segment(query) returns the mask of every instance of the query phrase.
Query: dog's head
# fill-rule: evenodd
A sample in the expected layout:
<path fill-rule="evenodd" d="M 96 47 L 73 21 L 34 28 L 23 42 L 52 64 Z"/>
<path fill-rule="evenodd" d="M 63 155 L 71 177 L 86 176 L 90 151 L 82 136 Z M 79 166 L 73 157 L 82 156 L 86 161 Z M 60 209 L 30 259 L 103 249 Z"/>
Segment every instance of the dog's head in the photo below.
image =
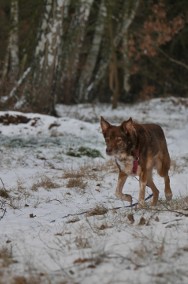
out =
<path fill-rule="evenodd" d="M 135 145 L 134 144 L 135 139 L 136 135 L 136 131 L 134 127 L 134 124 L 131 117 L 129 120 L 125 121 L 120 125 L 118 126 L 112 125 L 108 122 L 102 117 L 101 118 L 100 122 L 106 145 L 106 153 L 111 156 L 119 156 L 122 154 L 131 154 L 131 152 Z"/>

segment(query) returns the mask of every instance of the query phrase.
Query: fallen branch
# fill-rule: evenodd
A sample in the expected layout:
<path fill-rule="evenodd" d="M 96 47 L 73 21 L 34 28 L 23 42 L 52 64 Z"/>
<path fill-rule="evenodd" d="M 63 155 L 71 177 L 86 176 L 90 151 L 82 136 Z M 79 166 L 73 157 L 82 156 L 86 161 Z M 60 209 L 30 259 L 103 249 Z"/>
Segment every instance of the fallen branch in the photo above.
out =
<path fill-rule="evenodd" d="M 168 207 L 163 204 L 163 207 L 164 205 L 165 209 L 154 208 L 150 208 L 150 210 L 158 212 L 168 212 L 177 214 L 183 216 L 188 217 L 188 213 L 185 213 L 181 211 L 172 209 Z"/>
<path fill-rule="evenodd" d="M 2 220 L 5 215 L 6 211 L 6 208 L 4 208 L 5 204 L 3 201 L 0 201 L 1 203 L 0 210 L 2 213 L 2 215 L 0 215 L 0 222 Z"/>
<path fill-rule="evenodd" d="M 71 214 L 71 213 L 66 215 L 62 217 L 63 219 L 66 218 L 70 217 L 79 216 L 86 214 L 89 216 L 89 215 L 91 211 L 91 210 L 93 211 L 94 209 L 92 210 L 93 209 L 90 209 L 79 213 L 75 213 Z M 111 210 L 115 210 L 113 209 L 117 210 L 123 208 L 130 208 L 135 207 L 137 206 L 139 202 L 134 202 L 136 203 L 133 203 L 129 205 L 120 206 L 107 209 L 106 207 L 106 212 L 104 213 L 106 213 Z M 145 198 L 145 202 L 146 201 L 152 197 L 153 195 L 154 194 L 150 194 L 149 196 Z M 98 215 L 97 213 L 96 215 Z"/>
<path fill-rule="evenodd" d="M 8 99 L 13 98 L 11 97 L 16 97 L 17 99 L 16 94 L 17 90 L 23 82 L 24 80 L 30 72 L 31 70 L 30 66 L 23 74 L 20 79 L 16 82 L 16 84 L 12 90 L 11 91 L 8 97 Z"/>
<path fill-rule="evenodd" d="M 1 200 L 0 202 L 1 202 L 0 210 L 2 213 L 2 215 L 0 215 L 0 222 L 2 220 L 5 215 L 6 211 L 6 208 L 4 208 L 5 206 L 5 202 Z M 6 192 L 7 192 L 2 179 L 0 177 L 1 182 L 3 186 L 3 190 Z"/>
<path fill-rule="evenodd" d="M 0 177 L 0 179 L 3 186 L 3 188 L 6 192 L 6 189 L 4 185 L 3 181 Z"/>

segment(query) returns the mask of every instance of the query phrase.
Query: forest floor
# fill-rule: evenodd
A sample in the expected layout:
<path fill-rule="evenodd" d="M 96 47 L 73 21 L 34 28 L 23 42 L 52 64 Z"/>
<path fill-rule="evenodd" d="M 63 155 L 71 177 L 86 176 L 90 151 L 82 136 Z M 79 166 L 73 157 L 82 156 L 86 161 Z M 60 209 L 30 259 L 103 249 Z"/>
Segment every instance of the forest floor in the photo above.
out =
<path fill-rule="evenodd" d="M 36 114 L 12 112 L 0 112 L 0 234 L 0 284 L 71 283 L 93 284 L 98 283 L 104 284 L 117 283 L 142 284 L 183 284 L 188 282 L 188 166 L 188 100 L 179 98 L 168 98 L 166 99 L 157 99 L 133 105 L 119 105 L 116 110 L 112 110 L 110 105 L 105 104 L 69 106 L 59 105 L 57 109 L 60 118 Z M 148 199 L 146 208 L 128 207 L 129 203 L 118 200 L 114 194 L 117 180 L 117 171 L 114 161 L 106 157 L 104 140 L 100 129 L 99 120 L 100 114 L 112 123 L 117 124 L 131 117 L 141 122 L 152 122 L 159 123 L 163 128 L 166 135 L 172 162 L 170 173 L 171 185 L 173 193 L 173 199 L 169 204 L 165 201 L 163 180 L 154 173 L 154 179 L 160 191 L 160 199 L 156 207 L 151 207 Z M 137 202 L 139 185 L 136 177 L 129 177 L 124 190 L 133 196 L 133 201 Z M 147 196 L 152 192 L 148 187 Z"/>

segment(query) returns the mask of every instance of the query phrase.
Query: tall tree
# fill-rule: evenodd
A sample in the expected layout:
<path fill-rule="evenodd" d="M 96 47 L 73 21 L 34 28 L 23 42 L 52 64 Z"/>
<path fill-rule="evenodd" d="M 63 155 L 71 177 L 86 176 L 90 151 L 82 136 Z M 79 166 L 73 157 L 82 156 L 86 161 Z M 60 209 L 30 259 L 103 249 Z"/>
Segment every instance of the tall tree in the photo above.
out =
<path fill-rule="evenodd" d="M 19 12 L 18 5 L 18 0 L 11 0 L 10 17 L 10 29 L 9 34 L 8 45 L 5 57 L 4 65 L 3 67 L 2 80 L 4 80 L 8 77 L 11 82 L 13 82 L 17 79 L 19 70 L 19 48 L 18 29 L 18 16 Z"/>
<path fill-rule="evenodd" d="M 54 82 L 60 54 L 60 44 L 62 33 L 62 13 L 63 9 L 64 1 L 46 0 L 44 13 L 42 17 L 41 25 L 38 29 L 38 38 L 35 49 L 33 59 L 33 63 L 30 68 L 31 70 L 27 80 L 25 81 L 23 90 L 24 94 L 27 94 L 26 98 L 26 102 L 31 105 L 32 109 L 36 110 L 40 109 L 41 112 L 51 113 L 55 112 L 54 111 L 55 96 L 53 90 Z"/>

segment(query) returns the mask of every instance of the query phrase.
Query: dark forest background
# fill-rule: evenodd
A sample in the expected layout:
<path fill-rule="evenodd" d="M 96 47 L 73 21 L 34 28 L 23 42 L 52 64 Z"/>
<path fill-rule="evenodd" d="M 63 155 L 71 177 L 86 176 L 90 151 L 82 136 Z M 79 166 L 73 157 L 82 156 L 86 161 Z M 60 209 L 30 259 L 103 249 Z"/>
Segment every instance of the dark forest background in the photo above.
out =
<path fill-rule="evenodd" d="M 24 0 L 0 0 L 0 110 L 10 109 L 55 114 L 55 103 L 74 104 L 89 102 L 110 102 L 113 108 L 117 107 L 118 102 L 124 102 L 128 103 L 158 97 L 175 96 L 188 97 L 188 0 L 182 0 L 115 0 Z"/>

